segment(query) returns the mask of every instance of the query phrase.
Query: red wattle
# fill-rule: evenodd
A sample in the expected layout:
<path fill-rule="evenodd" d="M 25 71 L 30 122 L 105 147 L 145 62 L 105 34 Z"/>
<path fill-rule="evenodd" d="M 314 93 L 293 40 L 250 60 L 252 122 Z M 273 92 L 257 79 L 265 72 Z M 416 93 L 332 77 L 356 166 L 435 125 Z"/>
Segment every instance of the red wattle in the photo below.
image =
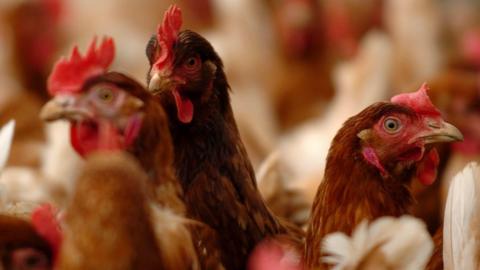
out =
<path fill-rule="evenodd" d="M 194 108 L 192 103 L 189 98 L 182 97 L 176 89 L 172 91 L 172 93 L 174 97 L 177 109 L 177 116 L 179 120 L 183 123 L 187 124 L 191 122 L 193 118 Z"/>
<path fill-rule="evenodd" d="M 425 185 L 429 185 L 433 184 L 436 178 L 437 174 L 437 169 L 440 161 L 438 152 L 434 147 L 431 151 L 426 154 L 424 158 L 420 163 L 417 169 L 417 177 L 420 182 Z"/>

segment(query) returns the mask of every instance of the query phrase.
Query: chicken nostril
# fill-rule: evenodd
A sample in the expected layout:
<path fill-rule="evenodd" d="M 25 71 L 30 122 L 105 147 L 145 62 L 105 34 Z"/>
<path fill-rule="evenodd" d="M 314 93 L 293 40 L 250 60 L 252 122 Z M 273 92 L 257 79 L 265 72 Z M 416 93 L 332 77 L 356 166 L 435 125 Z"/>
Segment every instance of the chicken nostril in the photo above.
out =
<path fill-rule="evenodd" d="M 428 127 L 435 129 L 438 129 L 442 127 L 443 126 L 439 123 L 433 122 L 429 122 L 428 125 Z"/>

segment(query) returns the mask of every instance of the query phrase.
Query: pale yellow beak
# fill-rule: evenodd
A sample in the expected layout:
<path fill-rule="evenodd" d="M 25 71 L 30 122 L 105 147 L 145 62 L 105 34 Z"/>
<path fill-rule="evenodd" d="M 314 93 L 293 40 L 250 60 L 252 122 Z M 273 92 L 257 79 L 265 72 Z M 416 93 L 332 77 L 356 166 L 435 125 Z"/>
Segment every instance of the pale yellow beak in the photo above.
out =
<path fill-rule="evenodd" d="M 44 121 L 48 122 L 62 119 L 69 120 L 78 120 L 90 117 L 90 113 L 87 111 L 76 107 L 75 104 L 76 99 L 72 96 L 65 95 L 63 96 L 57 96 L 52 99 L 45 104 L 42 108 L 40 114 L 40 118 Z"/>
<path fill-rule="evenodd" d="M 445 143 L 459 141 L 463 141 L 464 138 L 462 133 L 453 125 L 449 123 L 445 122 L 430 124 L 428 126 L 430 129 L 419 134 L 417 138 L 423 139 L 424 143 L 426 144 L 441 143 Z"/>

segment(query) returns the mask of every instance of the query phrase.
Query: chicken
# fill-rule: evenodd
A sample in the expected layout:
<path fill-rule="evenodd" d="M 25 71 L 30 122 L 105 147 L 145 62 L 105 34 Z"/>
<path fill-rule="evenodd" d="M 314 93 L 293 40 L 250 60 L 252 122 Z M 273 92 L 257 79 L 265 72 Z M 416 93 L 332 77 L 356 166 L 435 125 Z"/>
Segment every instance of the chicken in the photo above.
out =
<path fill-rule="evenodd" d="M 182 23 L 181 10 L 173 5 L 166 13 L 163 22 L 158 28 L 158 32 L 148 43 L 146 52 L 151 66 L 148 76 L 149 90 L 156 95 L 167 112 L 175 153 L 175 166 L 179 180 L 184 190 L 184 198 L 187 208 L 188 217 L 202 221 L 214 229 L 218 235 L 222 261 L 226 269 L 245 269 L 247 257 L 255 245 L 265 237 L 280 234 L 291 234 L 293 238 L 300 240 L 303 233 L 292 226 L 278 220 L 266 206 L 257 189 L 255 175 L 239 135 L 229 101 L 229 88 L 222 62 L 208 41 L 198 34 L 189 30 L 180 31 Z"/>
<path fill-rule="evenodd" d="M 171 218 L 178 219 L 185 214 L 185 206 L 182 200 L 182 191 L 173 171 L 173 150 L 165 114 L 159 103 L 138 83 L 132 79 L 120 73 L 107 71 L 114 57 L 114 44 L 112 39 L 106 38 L 97 49 L 95 39 L 84 57 L 80 55 L 77 48 L 73 49 L 72 57 L 68 60 L 62 59 L 56 65 L 49 78 L 48 87 L 54 98 L 45 105 L 41 114 L 42 118 L 48 121 L 66 119 L 71 122 L 71 142 L 74 148 L 80 155 L 87 157 L 91 154 L 100 150 L 126 150 L 136 158 L 144 171 L 148 173 L 148 180 L 144 181 L 148 187 L 147 191 L 150 199 L 156 203 L 157 207 L 164 208 L 172 212 Z M 184 257 L 186 265 L 193 265 L 196 260 L 196 253 L 189 249 L 188 241 L 192 242 L 190 231 L 183 226 L 173 229 L 165 225 L 162 230 L 158 231 L 159 236 L 169 230 L 174 232 L 182 241 L 185 245 L 185 249 L 181 249 L 177 252 L 172 250 L 178 256 Z M 204 225 L 196 224 L 193 229 L 203 232 L 207 230 Z M 162 214 L 160 223 L 165 223 L 166 215 Z M 163 243 L 163 247 L 168 244 Z"/>
<path fill-rule="evenodd" d="M 1 263 L 0 268 L 4 269 L 21 270 L 44 270 L 51 269 L 57 257 L 62 238 L 60 228 L 53 208 L 49 205 L 43 205 L 36 208 L 28 219 L 23 218 L 10 215 L 0 214 L 0 256 Z"/>
<path fill-rule="evenodd" d="M 186 210 L 183 200 L 182 189 L 173 171 L 173 152 L 172 143 L 168 129 L 167 118 L 160 104 L 137 82 L 122 74 L 115 72 L 107 72 L 107 68 L 113 59 L 114 53 L 113 40 L 106 38 L 97 50 L 93 42 L 86 56 L 81 57 L 75 48 L 70 61 L 61 60 L 56 66 L 49 80 L 49 88 L 54 97 L 42 110 L 42 117 L 49 121 L 65 118 L 71 122 L 71 142 L 76 151 L 83 156 L 100 149 L 121 149 L 126 150 L 135 156 L 149 176 L 149 194 L 160 206 L 169 208 L 178 215 L 183 216 Z M 211 229 L 203 224 L 198 224 L 190 228 L 194 238 L 202 235 L 209 239 L 202 242 L 202 247 L 208 248 L 210 252 L 206 254 L 202 266 L 206 268 L 213 269 L 219 266 L 218 252 Z M 68 74 L 78 74 L 80 79 L 71 84 Z M 99 75 L 90 73 L 99 70 Z"/>
<path fill-rule="evenodd" d="M 185 227 L 185 221 L 176 216 L 167 208 L 156 211 L 167 212 L 160 215 L 155 214 L 148 195 L 148 177 L 134 158 L 122 153 L 97 153 L 89 156 L 84 169 L 76 183 L 73 196 L 66 210 L 64 236 L 64 240 L 57 267 L 64 270 L 99 269 L 199 269 L 195 257 L 190 257 L 193 251 L 193 243 L 188 239 L 182 238 L 181 229 L 185 230 L 188 236 L 188 231 Z M 158 234 L 163 240 L 156 241 L 155 233 L 156 229 L 164 229 Z M 175 224 L 175 230 L 167 229 Z M 181 251 L 191 251 L 185 254 Z"/>
<path fill-rule="evenodd" d="M 343 233 L 334 233 L 327 235 L 324 239 L 322 247 L 323 253 L 327 254 L 321 261 L 334 266 L 333 270 L 390 269 L 404 270 L 411 269 L 424 269 L 433 250 L 433 242 L 428 232 L 424 223 L 417 219 L 409 216 L 403 216 L 398 218 L 388 217 L 382 217 L 367 225 L 367 221 L 362 221 L 354 230 L 351 238 Z"/>
<path fill-rule="evenodd" d="M 443 260 L 445 269 L 458 270 L 458 269 L 469 270 L 477 269 L 480 265 L 478 254 L 480 250 L 480 235 L 478 230 L 480 219 L 478 212 L 480 205 L 480 201 L 478 197 L 480 190 L 480 168 L 478 163 L 470 163 L 459 173 L 455 176 L 449 189 L 445 213 L 443 232 Z M 443 269 L 443 265 L 440 267 L 428 269 Z"/>
<path fill-rule="evenodd" d="M 389 38 L 383 32 L 371 31 L 363 40 L 357 56 L 353 59 L 336 67 L 335 74 L 336 95 L 327 108 L 325 114 L 321 117 L 315 118 L 298 127 L 282 137 L 277 148 L 266 160 L 257 172 L 257 179 L 259 183 L 259 189 L 274 212 L 300 224 L 306 224 L 309 214 L 304 214 L 309 211 L 314 199 L 315 193 L 323 178 L 326 158 L 330 144 L 336 132 L 348 117 L 357 113 L 367 106 L 377 101 L 386 99 L 389 95 L 389 82 L 391 77 L 392 61 L 392 47 Z M 293 194 L 300 200 L 298 204 L 293 204 L 296 198 L 287 197 L 288 193 Z M 278 187 L 277 191 L 272 189 L 271 187 Z"/>
<path fill-rule="evenodd" d="M 431 147 L 433 143 L 449 142 L 461 140 L 463 136 L 457 128 L 443 120 L 440 113 L 432 104 L 427 94 L 427 87 L 425 83 L 417 92 L 398 95 L 392 98 L 390 102 L 381 102 L 373 104 L 355 116 L 346 121 L 333 140 L 328 156 L 324 179 L 318 190 L 313 206 L 306 241 L 306 264 L 309 268 L 320 266 L 320 245 L 325 235 L 334 231 L 338 231 L 350 234 L 355 226 L 365 219 L 370 220 L 383 216 L 400 216 L 408 213 L 413 200 L 409 188 L 412 178 L 416 178 L 423 184 L 428 185 L 434 182 L 439 161 L 437 149 Z"/>
<path fill-rule="evenodd" d="M 13 45 L 12 45 L 14 60 L 19 77 L 24 88 L 29 90 L 31 94 L 42 99 L 46 99 L 45 82 L 52 64 L 60 47 L 60 26 L 63 4 L 63 0 L 35 0 L 31 1 L 20 1 L 7 10 L 7 23 L 11 29 Z"/>
<path fill-rule="evenodd" d="M 440 34 L 442 29 L 440 9 L 440 5 L 438 1 L 426 0 L 385 0 L 384 11 L 384 18 L 387 30 L 392 39 L 394 51 L 394 67 L 392 84 L 397 91 L 403 92 L 407 91 L 413 85 L 417 85 L 427 80 L 433 79 L 444 67 L 444 63 L 442 43 Z"/>
<path fill-rule="evenodd" d="M 115 72 L 106 72 L 114 57 L 114 44 L 112 39 L 104 39 L 98 50 L 94 39 L 86 55 L 82 57 L 75 48 L 69 60 L 62 59 L 56 65 L 49 78 L 48 87 L 54 98 L 43 107 L 41 117 L 48 121 L 66 119 L 71 122 L 71 144 L 80 155 L 85 156 L 99 148 L 121 148 L 129 151 L 138 159 L 144 170 L 148 171 L 151 178 L 153 196 L 158 196 L 163 199 L 161 203 L 170 207 L 180 213 L 184 212 L 183 202 L 180 201 L 181 189 L 174 175 L 172 165 L 172 147 L 165 114 L 160 105 L 153 100 L 148 92 L 137 82 L 122 74 Z M 112 136 L 105 140 L 99 136 L 101 132 L 108 132 Z M 164 195 L 171 194 L 171 198 Z M 164 189 L 165 194 L 160 195 Z"/>

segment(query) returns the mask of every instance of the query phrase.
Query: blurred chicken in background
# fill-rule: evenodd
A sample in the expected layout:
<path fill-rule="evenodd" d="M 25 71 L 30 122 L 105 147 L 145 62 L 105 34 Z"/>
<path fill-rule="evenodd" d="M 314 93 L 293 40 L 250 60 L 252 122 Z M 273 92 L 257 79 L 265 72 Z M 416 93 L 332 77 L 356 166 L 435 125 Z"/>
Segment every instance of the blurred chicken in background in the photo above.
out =
<path fill-rule="evenodd" d="M 480 3 L 476 0 L 235 0 L 142 0 L 138 1 L 120 0 L 0 0 L 0 126 L 13 118 L 16 122 L 16 131 L 7 165 L 0 177 L 0 210 L 4 213 L 26 216 L 41 202 L 63 202 L 84 164 L 70 145 L 68 123 L 43 125 L 37 116 L 46 97 L 45 80 L 54 60 L 76 44 L 84 48 L 93 36 L 107 34 L 115 38 L 118 45 L 117 60 L 112 67 L 142 82 L 149 66 L 144 56 L 145 45 L 167 6 L 175 2 L 184 10 L 186 27 L 199 32 L 208 39 L 223 60 L 231 88 L 232 106 L 241 137 L 256 172 L 260 191 L 273 211 L 299 225 L 306 224 L 315 191 L 322 180 L 326 157 L 332 138 L 345 120 L 373 102 L 384 100 L 397 93 L 407 91 L 425 82 L 431 84 L 431 100 L 442 112 L 445 119 L 458 127 L 465 136 L 465 141 L 440 149 L 439 181 L 432 187 L 413 186 L 413 195 L 418 202 L 412 212 L 425 221 L 431 233 L 439 227 L 451 180 L 468 162 L 480 160 Z"/>

